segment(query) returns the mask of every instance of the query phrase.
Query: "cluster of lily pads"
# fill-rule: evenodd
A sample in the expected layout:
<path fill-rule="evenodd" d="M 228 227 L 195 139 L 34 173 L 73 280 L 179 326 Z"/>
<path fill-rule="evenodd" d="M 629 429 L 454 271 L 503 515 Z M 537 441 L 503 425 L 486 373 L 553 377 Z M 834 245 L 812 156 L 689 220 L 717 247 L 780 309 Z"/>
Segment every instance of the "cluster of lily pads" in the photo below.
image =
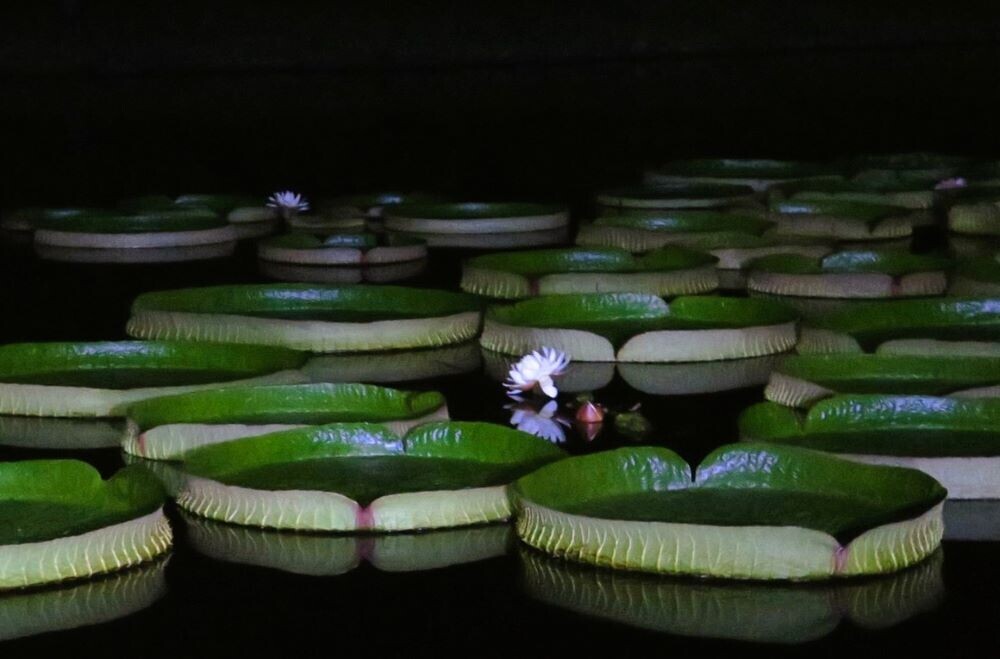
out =
<path fill-rule="evenodd" d="M 459 292 L 366 284 L 287 283 L 204 287 L 143 293 L 133 302 L 126 341 L 0 345 L 0 441 L 39 448 L 122 447 L 129 465 L 107 480 L 85 462 L 58 459 L 0 463 L 0 588 L 22 588 L 121 570 L 164 555 L 173 541 L 164 505 L 175 500 L 194 546 L 208 555 L 308 574 L 339 574 L 365 561 L 387 570 L 421 569 L 503 553 L 512 527 L 525 545 L 559 558 L 625 570 L 741 579 L 816 580 L 896 572 L 933 556 L 943 536 L 944 499 L 1000 497 L 1000 316 L 995 259 L 957 262 L 946 255 L 913 254 L 899 244 L 925 225 L 944 197 L 934 184 L 962 173 L 963 162 L 915 158 L 901 163 L 869 159 L 848 178 L 819 165 L 770 161 L 685 161 L 648 173 L 643 189 L 610 191 L 597 197 L 603 215 L 580 228 L 578 246 L 488 253 L 465 260 Z M 42 211 L 14 216 L 32 226 L 38 245 L 104 250 L 158 249 L 179 236 L 213 231 L 235 241 L 235 225 L 287 223 L 291 233 L 259 242 L 259 258 L 276 268 L 362 265 L 370 270 L 424 260 L 429 247 L 510 248 L 565 243 L 568 217 L 562 208 L 521 204 L 462 204 L 372 195 L 311 206 L 299 196 L 283 194 L 258 207 L 217 195 L 132 200 L 113 211 Z M 477 421 L 452 421 L 442 394 L 382 386 L 475 369 L 481 360 L 519 402 L 538 396 L 554 420 L 561 392 L 594 392 L 617 374 L 641 392 L 678 395 L 763 385 L 767 401 L 748 408 L 740 419 L 741 441 L 716 449 L 695 467 L 664 446 L 639 446 L 570 457 L 524 408 L 514 408 L 514 428 Z M 529 583 L 539 596 L 576 609 L 595 606 L 585 590 L 567 594 L 557 584 L 565 567 L 528 555 Z M 580 399 L 576 418 L 598 420 L 605 410 L 598 401 Z M 724 293 L 745 286 L 749 297 Z M 278 269 L 275 277 L 305 279 Z M 619 582 L 626 598 L 636 586 Z"/>

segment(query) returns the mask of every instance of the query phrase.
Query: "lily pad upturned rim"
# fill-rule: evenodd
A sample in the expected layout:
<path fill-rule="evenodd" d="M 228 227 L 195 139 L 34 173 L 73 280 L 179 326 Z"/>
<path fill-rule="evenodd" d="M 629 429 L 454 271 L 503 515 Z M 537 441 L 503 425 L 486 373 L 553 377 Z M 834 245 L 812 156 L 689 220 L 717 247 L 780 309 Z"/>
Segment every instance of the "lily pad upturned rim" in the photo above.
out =
<path fill-rule="evenodd" d="M 112 212 L 101 210 L 80 212 L 68 215 L 58 216 L 51 214 L 42 214 L 36 221 L 36 229 L 70 233 L 133 234 L 208 230 L 227 227 L 228 223 L 225 218 L 208 209 L 179 207 L 175 209 L 142 211 L 132 213 Z"/>
<path fill-rule="evenodd" d="M 344 422 L 378 422 L 421 417 L 446 405 L 445 397 L 437 391 L 410 391 L 359 383 L 313 383 L 312 384 L 237 386 L 152 398 L 129 405 L 127 417 L 142 430 L 166 424 L 187 423 L 304 423 L 315 423 L 314 418 L 325 418 L 321 423 Z"/>
<path fill-rule="evenodd" d="M 823 215 L 846 219 L 854 219 L 866 222 L 876 222 L 891 217 L 904 216 L 913 213 L 912 209 L 888 204 L 881 204 L 861 202 L 838 199 L 814 200 L 788 199 L 775 199 L 768 204 L 771 212 L 779 216 L 784 217 L 803 215 Z"/>
<path fill-rule="evenodd" d="M 760 257 L 747 264 L 747 270 L 794 275 L 815 275 L 845 273 L 869 273 L 890 275 L 896 277 L 914 273 L 948 271 L 953 268 L 953 260 L 943 257 L 896 251 L 875 251 L 847 250 L 830 253 L 819 258 L 814 258 L 796 254 L 777 254 Z"/>
<path fill-rule="evenodd" d="M 132 312 L 179 312 L 209 314 L 226 314 L 252 316 L 259 314 L 291 312 L 304 314 L 307 319 L 309 310 L 326 311 L 335 310 L 390 314 L 404 308 L 415 317 L 426 318 L 476 311 L 481 308 L 481 304 L 475 297 L 462 293 L 433 289 L 359 284 L 339 286 L 289 283 L 285 284 L 257 284 L 218 286 L 169 290 L 140 294 L 132 304 Z"/>
<path fill-rule="evenodd" d="M 159 480 L 143 467 L 125 467 L 105 481 L 95 467 L 78 460 L 57 459 L 53 460 L 32 460 L 0 463 L 0 501 L 48 505 L 63 507 L 57 532 L 50 528 L 32 530 L 32 520 L 25 520 L 4 530 L 0 546 L 5 545 L 39 542 L 78 535 L 135 519 L 154 512 L 162 506 L 166 497 Z"/>
<path fill-rule="evenodd" d="M 415 202 L 398 204 L 386 209 L 386 218 L 405 218 L 435 220 L 466 220 L 531 217 L 557 214 L 566 212 L 566 208 L 558 204 L 523 202 L 467 202 Z"/>
<path fill-rule="evenodd" d="M 306 460 L 380 456 L 448 458 L 493 464 L 525 464 L 537 461 L 546 462 L 564 457 L 564 452 L 545 440 L 505 426 L 485 422 L 441 421 L 420 425 L 400 437 L 377 423 L 343 423 L 291 430 L 246 438 L 199 448 L 184 455 L 184 470 L 195 476 L 225 482 L 226 476 L 247 468 Z"/>
<path fill-rule="evenodd" d="M 465 267 L 469 269 L 496 271 L 531 277 L 539 277 L 551 274 L 576 273 L 625 273 L 664 272 L 713 266 L 718 260 L 712 255 L 676 246 L 668 246 L 639 256 L 634 255 L 624 249 L 575 247 L 522 251 L 499 252 L 474 257 L 465 262 Z"/>
<path fill-rule="evenodd" d="M 1000 383 L 1000 358 L 945 355 L 918 355 L 867 353 L 850 353 L 846 354 L 807 354 L 786 356 L 774 368 L 773 373 L 804 380 L 845 393 L 903 393 L 899 391 L 868 391 L 839 389 L 848 383 L 869 380 L 880 383 L 890 379 L 910 391 L 922 390 L 930 396 L 936 390 L 941 393 L 993 383 Z"/>
<path fill-rule="evenodd" d="M 902 300 L 860 301 L 853 303 L 849 309 L 819 315 L 809 320 L 810 327 L 849 334 L 861 340 L 871 340 L 901 337 L 935 337 L 945 330 L 950 330 L 952 334 L 965 335 L 965 339 L 986 334 L 1000 339 L 1000 298 L 945 298 Z"/>
<path fill-rule="evenodd" d="M 762 217 L 758 214 L 736 211 L 722 211 L 703 209 L 681 209 L 650 212 L 624 213 L 613 215 L 602 215 L 595 219 L 591 226 L 620 228 L 669 233 L 704 233 L 725 231 L 759 235 L 769 228 L 775 226 L 773 222 Z"/>
<path fill-rule="evenodd" d="M 879 503 L 898 501 L 901 512 L 896 520 L 908 519 L 931 508 L 945 499 L 946 491 L 936 480 L 918 471 L 902 469 L 882 469 L 860 466 L 822 452 L 764 442 L 741 442 L 720 447 L 712 452 L 694 469 L 672 450 L 656 446 L 630 447 L 574 457 L 547 465 L 519 479 L 513 486 L 514 496 L 552 509 L 580 514 L 589 501 L 612 495 L 645 492 L 663 492 L 694 488 L 751 489 L 765 487 L 769 490 L 784 486 L 796 491 L 821 493 L 833 491 L 839 495 L 867 496 Z M 773 526 L 786 525 L 776 521 Z"/>
<path fill-rule="evenodd" d="M 1000 455 L 1000 399 L 898 394 L 848 394 L 844 393 L 818 400 L 803 411 L 769 401 L 753 405 L 743 411 L 739 420 L 740 434 L 745 440 L 789 444 L 842 453 L 935 457 L 978 457 Z M 962 442 L 958 433 L 969 433 L 974 440 Z"/>
<path fill-rule="evenodd" d="M 26 377 L 77 370 L 94 371 L 105 369 L 134 369 L 140 371 L 161 368 L 194 372 L 229 372 L 234 380 L 243 376 L 261 375 L 302 366 L 307 358 L 305 353 L 284 348 L 195 342 L 123 340 L 119 341 L 14 343 L 0 346 L 0 382 L 17 384 Z"/>
<path fill-rule="evenodd" d="M 744 327 L 758 325 L 774 325 L 798 320 L 797 314 L 782 304 L 768 300 L 714 296 L 682 296 L 667 302 L 654 295 L 627 293 L 590 293 L 542 296 L 518 302 L 512 305 L 492 306 L 487 309 L 487 318 L 510 325 L 525 327 L 543 327 L 573 329 L 590 320 L 655 322 L 673 317 L 693 321 L 692 314 L 714 324 L 709 327 Z M 732 322 L 734 307 L 740 307 L 748 313 L 740 323 Z M 663 329 L 651 324 L 636 331 L 642 332 Z"/>

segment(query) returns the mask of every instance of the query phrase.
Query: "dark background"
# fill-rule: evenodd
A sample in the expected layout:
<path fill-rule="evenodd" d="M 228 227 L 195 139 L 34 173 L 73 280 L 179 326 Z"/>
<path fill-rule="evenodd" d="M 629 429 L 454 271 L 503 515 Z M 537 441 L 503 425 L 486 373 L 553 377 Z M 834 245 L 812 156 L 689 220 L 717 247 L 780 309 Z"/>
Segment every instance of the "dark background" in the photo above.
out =
<path fill-rule="evenodd" d="M 791 1 L 727 2 L 628 0 L 617 2 L 412 2 L 388 0 L 252 2 L 227 1 L 128 2 L 65 0 L 7 3 L 0 12 L 0 139 L 3 145 L 2 208 L 25 203 L 77 203 L 109 200 L 133 193 L 232 189 L 258 192 L 291 185 L 314 194 L 385 188 L 426 189 L 470 197 L 527 196 L 581 202 L 598 186 L 632 178 L 644 164 L 685 155 L 760 155 L 816 158 L 870 151 L 929 149 L 984 155 L 1000 152 L 996 118 L 1000 60 L 1000 9 L 968 3 Z"/>

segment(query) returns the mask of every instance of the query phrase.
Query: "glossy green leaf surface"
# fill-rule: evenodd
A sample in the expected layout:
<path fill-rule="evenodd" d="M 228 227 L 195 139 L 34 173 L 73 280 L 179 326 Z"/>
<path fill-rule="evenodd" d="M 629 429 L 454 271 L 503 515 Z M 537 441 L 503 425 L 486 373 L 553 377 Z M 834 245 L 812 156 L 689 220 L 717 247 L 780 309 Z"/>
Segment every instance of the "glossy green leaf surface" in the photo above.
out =
<path fill-rule="evenodd" d="M 733 211 L 729 212 L 710 210 L 696 210 L 682 209 L 651 212 L 624 213 L 599 217 L 593 222 L 593 226 L 614 227 L 671 233 L 676 232 L 731 232 L 753 234 L 759 234 L 773 226 L 773 222 L 762 219 L 758 214 Z"/>
<path fill-rule="evenodd" d="M 0 544 L 18 544 L 41 541 L 75 535 L 134 519 L 153 512 L 163 504 L 165 495 L 157 478 L 142 467 L 126 467 L 106 481 L 102 480 L 98 471 L 86 463 L 74 460 L 32 460 L 0 463 Z"/>
<path fill-rule="evenodd" d="M 111 213 L 104 211 L 75 213 L 61 216 L 46 214 L 37 220 L 36 228 L 79 233 L 142 233 L 204 230 L 226 226 L 227 222 L 217 214 L 207 209 L 195 208 L 173 208 L 161 210 L 150 210 L 132 213 Z"/>
<path fill-rule="evenodd" d="M 912 211 L 905 208 L 889 205 L 858 202 L 837 199 L 815 200 L 796 200 L 772 200 L 769 204 L 770 211 L 784 215 L 817 215 L 832 216 L 869 222 L 880 220 L 887 217 L 906 214 Z"/>
<path fill-rule="evenodd" d="M 300 367 L 306 359 L 305 353 L 281 348 L 166 341 L 114 341 L 110 342 L 59 342 L 7 344 L 0 347 L 0 382 L 121 389 L 217 382 L 255 376 Z"/>
<path fill-rule="evenodd" d="M 200 423 L 207 424 L 240 423 L 248 424 L 291 423 L 314 425 L 344 422 L 375 422 L 415 418 L 429 414 L 445 404 L 445 398 L 438 392 L 405 391 L 365 384 L 305 384 L 291 385 L 240 386 L 147 399 L 131 405 L 127 415 L 143 430 L 164 424 L 181 423 Z"/>
<path fill-rule="evenodd" d="M 571 458 L 545 467 L 518 480 L 514 487 L 516 495 L 532 502 L 570 514 L 616 520 L 680 523 L 719 526 L 795 526 L 829 533 L 842 542 L 876 526 L 917 516 L 944 499 L 946 491 L 932 478 L 918 471 L 856 464 L 816 451 L 772 444 L 745 443 L 720 447 L 702 462 L 692 480 L 690 467 L 674 452 L 658 447 L 627 448 Z"/>
<path fill-rule="evenodd" d="M 805 413 L 773 403 L 760 403 L 745 410 L 739 420 L 741 436 L 746 439 L 778 442 L 843 453 L 935 457 L 1000 455 L 1000 399 L 870 394 L 844 394 L 818 401 Z"/>
<path fill-rule="evenodd" d="M 711 255 L 679 247 L 666 247 L 640 256 L 635 256 L 623 249 L 607 248 L 574 248 L 503 252 L 475 257 L 467 261 L 467 268 L 501 271 L 533 277 L 559 273 L 618 273 L 659 272 L 711 266 L 718 260 Z"/>
<path fill-rule="evenodd" d="M 185 470 L 195 475 L 232 485 L 265 490 L 301 489 L 334 492 L 347 496 L 364 505 L 381 496 L 406 492 L 462 489 L 506 484 L 542 465 L 564 457 L 564 452 L 536 436 L 494 424 L 470 422 L 441 422 L 420 425 L 400 438 L 378 424 L 337 424 L 293 430 L 242 439 L 197 449 L 185 455 Z"/>
<path fill-rule="evenodd" d="M 852 303 L 851 308 L 829 313 L 819 314 L 810 320 L 810 326 L 850 334 L 864 344 L 872 345 L 894 338 L 928 338 L 970 340 L 1000 340 L 1000 298 L 941 298 L 935 299 L 895 300 Z"/>
<path fill-rule="evenodd" d="M 400 217 L 434 219 L 450 219 L 455 220 L 466 219 L 509 218 L 548 215 L 563 212 L 564 208 L 557 205 L 526 203 L 494 203 L 472 202 L 450 203 L 422 203 L 415 202 L 396 205 L 392 209 L 392 215 Z"/>
<path fill-rule="evenodd" d="M 839 251 L 820 258 L 815 258 L 793 254 L 778 254 L 766 256 L 754 260 L 746 266 L 752 270 L 785 274 L 875 273 L 898 276 L 920 272 L 942 271 L 951 270 L 952 260 L 941 257 L 913 254 L 901 251 Z"/>
<path fill-rule="evenodd" d="M 786 357 L 775 369 L 776 373 L 808 381 L 840 393 L 884 393 L 941 395 L 964 389 L 1000 383 L 1000 358 L 979 357 L 864 354 L 849 353 L 840 355 L 812 354 Z"/>
<path fill-rule="evenodd" d="M 553 296 L 543 296 L 507 306 L 490 307 L 488 317 L 504 324 L 533 327 L 575 329 L 593 332 L 609 339 L 612 343 L 617 344 L 634 335 L 654 330 L 735 328 L 762 325 L 772 325 L 795 321 L 797 317 L 795 313 L 779 303 L 767 300 L 710 296 L 681 296 L 668 303 L 656 296 L 637 294 L 572 294 Z"/>
<path fill-rule="evenodd" d="M 332 286 L 302 284 L 266 284 L 225 286 L 171 290 L 143 294 L 136 298 L 132 308 L 133 312 L 158 311 L 240 315 L 301 320 L 320 320 L 354 322 L 442 316 L 478 310 L 481 303 L 473 296 L 445 291 L 394 286 L 358 285 Z"/>

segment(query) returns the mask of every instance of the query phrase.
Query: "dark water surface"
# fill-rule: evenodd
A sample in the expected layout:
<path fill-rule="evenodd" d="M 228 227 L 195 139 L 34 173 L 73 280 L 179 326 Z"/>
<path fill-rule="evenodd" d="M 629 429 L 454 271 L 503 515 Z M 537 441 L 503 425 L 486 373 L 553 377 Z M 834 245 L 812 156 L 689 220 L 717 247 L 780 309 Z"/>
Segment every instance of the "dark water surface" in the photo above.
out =
<path fill-rule="evenodd" d="M 996 507 L 981 505 L 962 509 L 967 534 L 995 540 L 949 541 L 932 561 L 894 577 L 815 586 L 733 584 L 619 574 L 562 563 L 525 549 L 499 528 L 394 538 L 309 536 L 257 532 L 184 519 L 172 508 L 177 544 L 167 563 L 73 588 L 0 596 L 0 636 L 13 636 L 13 611 L 35 611 L 27 618 L 39 624 L 74 605 L 123 617 L 66 631 L 35 634 L 0 644 L 4 657 L 89 655 L 159 657 L 214 656 L 591 656 L 601 653 L 686 657 L 700 655 L 847 657 L 884 655 L 995 656 L 1000 616 L 1000 547 Z M 122 339 L 130 301 L 139 292 L 183 286 L 261 281 L 248 243 L 234 259 L 169 266 L 97 266 L 42 263 L 27 250 L 6 244 L 0 262 L 4 280 L 0 293 L 0 341 Z M 638 403 L 654 427 L 647 441 L 667 446 L 696 462 L 718 445 L 735 440 L 738 411 L 763 398 L 760 388 L 705 395 L 662 397 L 637 392 L 618 377 L 595 395 L 604 404 L 623 411 Z M 446 394 L 453 418 L 508 422 L 510 412 L 500 384 L 478 373 L 395 386 L 439 389 Z M 609 426 L 590 442 L 571 427 L 566 447 L 575 453 L 634 443 Z M 459 260 L 453 255 L 432 255 L 431 267 L 417 285 L 455 285 Z M 109 474 L 123 464 L 118 450 L 58 452 L 59 457 L 82 457 Z M 52 457 L 54 452 L 0 449 L 0 459 Z M 111 611 L 102 601 L 121 602 L 127 593 L 138 611 Z M 294 568 L 299 574 L 246 562 Z M 102 600 L 101 591 L 118 595 Z"/>

